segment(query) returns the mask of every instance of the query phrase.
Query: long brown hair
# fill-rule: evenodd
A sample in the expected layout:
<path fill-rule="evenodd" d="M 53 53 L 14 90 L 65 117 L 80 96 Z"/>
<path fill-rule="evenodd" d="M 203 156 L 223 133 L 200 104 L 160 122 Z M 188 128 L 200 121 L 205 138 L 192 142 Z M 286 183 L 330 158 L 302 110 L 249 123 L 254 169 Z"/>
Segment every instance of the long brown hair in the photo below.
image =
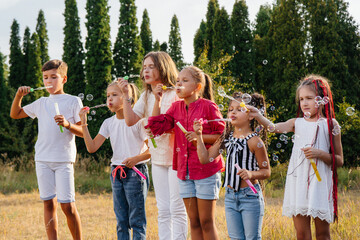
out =
<path fill-rule="evenodd" d="M 197 67 L 193 66 L 189 66 L 183 69 L 184 70 L 189 70 L 190 73 L 195 80 L 196 82 L 201 83 L 201 88 L 199 93 L 201 97 L 205 98 L 209 100 L 214 101 L 213 90 L 213 86 L 211 77 L 207 74 L 205 74 L 202 70 Z"/>

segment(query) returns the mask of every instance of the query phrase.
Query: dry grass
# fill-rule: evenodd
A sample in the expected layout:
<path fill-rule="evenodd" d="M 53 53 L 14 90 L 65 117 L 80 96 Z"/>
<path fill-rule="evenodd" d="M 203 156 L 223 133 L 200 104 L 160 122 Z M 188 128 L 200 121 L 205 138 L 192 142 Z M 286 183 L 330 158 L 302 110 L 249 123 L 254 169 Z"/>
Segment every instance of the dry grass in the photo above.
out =
<path fill-rule="evenodd" d="M 0 195 L 0 239 L 46 239 L 46 236 L 43 223 L 43 208 L 37 192 L 20 194 Z M 84 239 L 116 239 L 116 235 L 115 231 L 116 221 L 113 211 L 112 200 L 111 194 L 105 193 L 100 195 L 94 194 L 77 195 L 77 205 L 82 221 Z M 359 208 L 360 210 L 359 192 L 350 192 L 339 196 L 340 219 L 338 223 L 331 225 L 331 229 L 332 239 L 360 239 L 360 230 L 359 226 L 360 220 Z M 263 239 L 295 239 L 295 231 L 293 227 L 292 220 L 281 215 L 282 198 L 266 198 L 266 209 L 263 227 Z M 147 233 L 147 239 L 157 239 L 157 209 L 154 194 L 152 191 L 148 196 L 146 209 L 148 222 Z M 224 207 L 224 193 L 222 192 L 221 197 L 217 204 L 216 224 L 219 232 L 220 239 L 228 239 L 227 234 Z M 65 217 L 59 206 L 58 210 L 59 226 L 59 239 L 72 239 L 67 227 Z"/>

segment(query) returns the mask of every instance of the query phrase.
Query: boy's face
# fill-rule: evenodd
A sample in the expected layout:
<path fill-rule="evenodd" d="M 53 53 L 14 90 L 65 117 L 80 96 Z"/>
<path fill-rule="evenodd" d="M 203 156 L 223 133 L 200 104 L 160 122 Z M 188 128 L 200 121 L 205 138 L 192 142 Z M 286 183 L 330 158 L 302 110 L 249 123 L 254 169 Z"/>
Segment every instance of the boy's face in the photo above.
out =
<path fill-rule="evenodd" d="M 64 85 L 67 80 L 67 77 L 65 76 L 62 77 L 58 72 L 57 69 L 51 69 L 49 70 L 43 71 L 43 81 L 45 86 L 52 86 L 52 88 L 47 88 L 47 91 L 51 94 L 62 94 L 64 93 L 63 88 Z"/>

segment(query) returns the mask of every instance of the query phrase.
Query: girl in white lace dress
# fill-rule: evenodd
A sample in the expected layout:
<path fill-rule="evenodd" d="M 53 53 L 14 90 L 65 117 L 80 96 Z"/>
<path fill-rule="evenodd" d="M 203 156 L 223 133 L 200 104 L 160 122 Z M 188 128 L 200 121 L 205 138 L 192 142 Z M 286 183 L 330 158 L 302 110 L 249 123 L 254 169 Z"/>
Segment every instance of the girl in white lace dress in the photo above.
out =
<path fill-rule="evenodd" d="M 341 141 L 340 127 L 335 118 L 331 91 L 327 79 L 317 75 L 309 75 L 302 80 L 297 88 L 296 97 L 299 106 L 298 113 L 298 117 L 275 125 L 265 118 L 255 109 L 249 106 L 252 115 L 269 130 L 278 133 L 294 132 L 294 143 L 288 169 L 285 188 L 283 208 L 283 215 L 293 218 L 295 228 L 298 239 L 311 239 L 311 218 L 314 219 L 317 239 L 330 239 L 330 229 L 329 224 L 333 222 L 337 217 L 337 179 L 336 168 L 343 166 L 343 157 Z"/>

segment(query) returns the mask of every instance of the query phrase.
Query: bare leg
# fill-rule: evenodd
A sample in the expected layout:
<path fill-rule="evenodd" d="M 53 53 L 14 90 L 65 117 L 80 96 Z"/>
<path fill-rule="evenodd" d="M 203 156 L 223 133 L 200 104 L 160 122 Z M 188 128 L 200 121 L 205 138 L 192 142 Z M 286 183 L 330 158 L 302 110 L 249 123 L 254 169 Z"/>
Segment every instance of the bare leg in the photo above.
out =
<path fill-rule="evenodd" d="M 204 239 L 202 231 L 201 226 L 198 209 L 197 202 L 197 198 L 195 197 L 191 197 L 193 198 L 185 198 L 183 199 L 186 209 L 190 221 L 191 235 L 191 239 L 194 240 L 202 240 Z"/>
<path fill-rule="evenodd" d="M 73 239 L 80 240 L 82 239 L 82 237 L 81 222 L 79 214 L 76 207 L 75 202 L 70 202 L 72 203 L 61 203 L 61 207 L 65 215 L 66 215 L 67 221 L 68 226 L 72 235 Z"/>
<path fill-rule="evenodd" d="M 330 234 L 330 224 L 326 221 L 324 219 L 324 221 L 318 218 L 315 218 L 314 220 L 315 224 L 316 234 L 316 239 L 319 240 L 329 240 L 331 239 Z"/>
<path fill-rule="evenodd" d="M 218 234 L 217 229 L 215 223 L 215 214 L 216 200 L 209 200 L 199 199 L 197 200 L 198 206 L 198 210 L 200 218 L 201 227 L 204 238 L 205 239 L 214 240 L 218 240 Z"/>
<path fill-rule="evenodd" d="M 47 235 L 49 240 L 56 240 L 57 238 L 58 227 L 57 212 L 57 205 L 56 198 L 52 198 L 54 199 L 44 201 L 44 219 L 46 231 Z"/>
<path fill-rule="evenodd" d="M 311 234 L 311 227 L 310 222 L 311 224 L 311 218 L 308 216 L 296 215 L 298 216 L 293 217 L 293 220 L 296 231 L 297 237 L 298 240 L 310 240 L 312 239 Z"/>

